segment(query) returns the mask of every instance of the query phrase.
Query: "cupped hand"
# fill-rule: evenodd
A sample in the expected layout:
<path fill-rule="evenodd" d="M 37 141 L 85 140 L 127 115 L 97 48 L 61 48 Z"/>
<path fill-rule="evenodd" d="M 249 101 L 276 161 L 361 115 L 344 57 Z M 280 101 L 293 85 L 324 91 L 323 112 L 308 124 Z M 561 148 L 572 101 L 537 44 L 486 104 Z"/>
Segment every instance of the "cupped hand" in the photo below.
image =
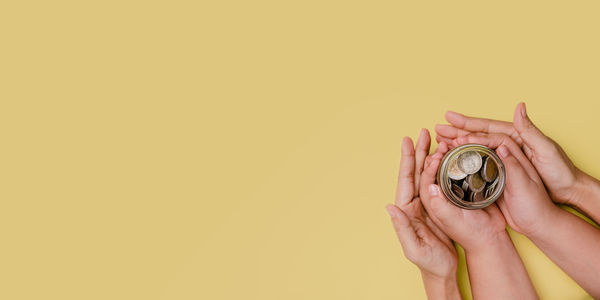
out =
<path fill-rule="evenodd" d="M 577 169 L 561 147 L 551 139 L 543 134 L 532 122 L 527 114 L 525 104 L 519 102 L 515 110 L 513 123 L 502 121 L 470 117 L 450 111 L 446 115 L 446 120 L 452 125 L 437 125 L 435 129 L 437 134 L 436 141 L 450 143 L 452 139 L 473 133 L 505 134 L 509 136 L 521 147 L 526 156 L 531 162 L 541 177 L 549 192 L 552 199 L 559 203 L 574 205 L 578 195 L 578 178 L 582 176 L 582 172 Z"/>
<path fill-rule="evenodd" d="M 386 206 L 389 213 L 397 235 L 403 248 L 405 256 L 426 274 L 441 278 L 455 277 L 458 261 L 456 251 L 452 242 L 432 221 L 423 208 L 421 202 L 418 191 L 420 175 L 425 165 L 425 161 L 429 152 L 431 139 L 428 131 L 423 128 L 415 148 L 411 139 L 407 137 L 403 138 L 401 160 L 395 204 Z"/>
<path fill-rule="evenodd" d="M 451 142 L 455 146 L 472 143 L 480 144 L 496 150 L 505 167 L 506 175 L 506 182 L 503 196 L 497 203 L 510 227 L 518 232 L 529 235 L 543 229 L 544 223 L 552 219 L 552 215 L 556 213 L 557 206 L 550 199 L 543 184 L 534 167 L 512 138 L 504 134 L 486 134 L 478 133 L 458 137 Z"/>
<path fill-rule="evenodd" d="M 420 192 L 423 204 L 428 214 L 434 222 L 441 229 L 451 238 L 459 244 L 468 252 L 493 243 L 499 235 L 505 232 L 505 228 L 506 222 L 497 206 L 493 204 L 483 209 L 475 210 L 469 210 L 460 208 L 449 202 L 435 182 L 436 174 L 444 151 L 440 151 L 429 158 L 429 163 L 422 172 L 420 182 Z M 446 151 L 445 143 L 441 141 L 440 145 L 444 145 Z"/>

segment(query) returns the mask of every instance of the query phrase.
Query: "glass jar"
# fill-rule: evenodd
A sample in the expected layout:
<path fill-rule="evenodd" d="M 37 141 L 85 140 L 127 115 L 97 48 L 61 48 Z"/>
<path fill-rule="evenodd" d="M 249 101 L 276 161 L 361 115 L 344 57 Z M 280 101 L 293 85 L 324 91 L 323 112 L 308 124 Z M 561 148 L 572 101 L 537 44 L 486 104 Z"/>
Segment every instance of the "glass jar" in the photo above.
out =
<path fill-rule="evenodd" d="M 442 159 L 438 171 L 436 180 L 446 198 L 451 202 L 457 206 L 466 209 L 479 209 L 484 208 L 492 204 L 502 195 L 505 184 L 505 169 L 501 160 L 492 149 L 482 145 L 476 144 L 466 144 L 457 147 L 447 152 Z"/>

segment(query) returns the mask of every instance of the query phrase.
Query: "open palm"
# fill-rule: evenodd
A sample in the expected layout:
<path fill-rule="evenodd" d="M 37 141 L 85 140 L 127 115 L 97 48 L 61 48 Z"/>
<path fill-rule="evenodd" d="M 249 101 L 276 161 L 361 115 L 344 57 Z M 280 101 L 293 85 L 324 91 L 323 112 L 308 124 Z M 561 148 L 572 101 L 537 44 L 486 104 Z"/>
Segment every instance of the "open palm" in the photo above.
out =
<path fill-rule="evenodd" d="M 388 205 L 387 209 L 391 216 L 393 224 L 404 251 L 406 257 L 423 271 L 439 277 L 444 277 L 456 272 L 457 262 L 457 255 L 453 244 L 446 234 L 439 229 L 427 214 L 422 205 L 418 192 L 420 174 L 427 163 L 426 158 L 429 152 L 431 139 L 428 131 L 424 129 L 421 133 L 415 149 L 411 138 L 403 138 L 402 154 L 395 205 Z M 445 147 L 442 143 L 435 155 L 441 156 L 441 152 L 446 151 Z"/>

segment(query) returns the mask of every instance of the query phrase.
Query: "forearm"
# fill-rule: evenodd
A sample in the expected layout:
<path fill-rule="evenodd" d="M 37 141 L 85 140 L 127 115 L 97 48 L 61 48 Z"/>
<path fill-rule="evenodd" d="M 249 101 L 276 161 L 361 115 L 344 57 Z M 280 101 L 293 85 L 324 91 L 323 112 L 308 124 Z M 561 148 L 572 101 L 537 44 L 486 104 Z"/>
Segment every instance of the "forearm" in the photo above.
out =
<path fill-rule="evenodd" d="M 538 299 L 537 295 L 524 266 L 507 232 L 503 231 L 494 242 L 485 245 L 481 245 L 472 249 L 465 248 L 466 259 L 472 292 L 474 299 Z"/>
<path fill-rule="evenodd" d="M 569 199 L 575 208 L 589 217 L 597 223 L 600 223 L 600 181 L 585 173 L 579 170 L 578 171 L 575 192 L 573 196 L 574 199 Z"/>
<path fill-rule="evenodd" d="M 557 207 L 553 212 L 552 218 L 545 220 L 541 230 L 527 235 L 543 252 L 584 289 L 595 298 L 600 298 L 600 255 L 598 255 L 598 249 L 600 249 L 600 231 L 580 218 Z"/>
<path fill-rule="evenodd" d="M 439 299 L 458 300 L 462 299 L 457 283 L 456 274 L 453 274 L 453 276 L 443 278 L 432 275 L 422 271 L 421 274 L 425 288 L 428 299 Z"/>

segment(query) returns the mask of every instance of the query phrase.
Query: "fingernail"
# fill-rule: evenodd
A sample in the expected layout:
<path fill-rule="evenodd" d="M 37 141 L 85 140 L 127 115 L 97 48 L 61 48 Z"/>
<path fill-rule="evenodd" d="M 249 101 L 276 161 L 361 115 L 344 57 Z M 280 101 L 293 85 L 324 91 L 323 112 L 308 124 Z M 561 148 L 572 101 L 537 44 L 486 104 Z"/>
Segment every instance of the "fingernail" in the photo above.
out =
<path fill-rule="evenodd" d="M 505 145 L 501 145 L 503 146 L 498 147 L 497 151 L 499 155 L 503 158 L 505 158 L 509 156 L 509 152 Z"/>
<path fill-rule="evenodd" d="M 429 191 L 431 196 L 435 196 L 439 195 L 439 189 L 437 185 L 433 184 L 432 183 L 429 187 Z"/>
<path fill-rule="evenodd" d="M 391 205 L 387 205 L 386 208 L 387 211 L 391 218 L 392 217 L 397 217 L 397 213 L 393 207 L 393 205 L 389 204 Z"/>
<path fill-rule="evenodd" d="M 521 111 L 522 117 L 526 118 L 527 116 L 526 110 L 526 106 L 524 102 L 523 101 L 523 105 Z"/>

